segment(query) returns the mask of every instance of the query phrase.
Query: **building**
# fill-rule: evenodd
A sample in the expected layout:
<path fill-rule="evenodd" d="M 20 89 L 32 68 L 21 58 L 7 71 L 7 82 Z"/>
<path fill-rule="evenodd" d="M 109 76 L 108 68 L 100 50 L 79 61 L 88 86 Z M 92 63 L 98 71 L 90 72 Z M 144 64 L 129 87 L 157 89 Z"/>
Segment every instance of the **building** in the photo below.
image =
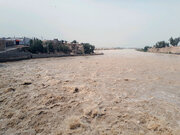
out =
<path fill-rule="evenodd" d="M 17 45 L 25 45 L 29 46 L 30 44 L 30 40 L 32 39 L 24 37 L 18 37 L 20 38 L 17 37 L 12 40 L 14 40 L 14 44 Z"/>
<path fill-rule="evenodd" d="M 6 45 L 7 47 L 17 45 L 25 45 L 29 46 L 30 45 L 30 41 L 31 39 L 30 38 L 22 37 L 15 37 L 11 38 L 13 37 L 10 37 L 6 38 L 2 38 L 6 41 Z"/>
<path fill-rule="evenodd" d="M 72 54 L 84 54 L 84 49 L 83 45 L 82 45 L 78 43 L 68 43 L 67 45 L 70 49 L 72 52 Z"/>

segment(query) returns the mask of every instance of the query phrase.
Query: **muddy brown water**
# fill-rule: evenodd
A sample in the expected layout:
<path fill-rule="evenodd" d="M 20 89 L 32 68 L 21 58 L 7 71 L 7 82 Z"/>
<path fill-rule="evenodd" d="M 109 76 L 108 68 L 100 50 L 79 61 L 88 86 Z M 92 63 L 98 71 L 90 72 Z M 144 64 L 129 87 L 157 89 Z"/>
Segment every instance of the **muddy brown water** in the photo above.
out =
<path fill-rule="evenodd" d="M 87 56 L 59 58 L 53 58 L 35 59 L 13 62 L 1 63 L 0 68 L 0 134 L 10 135 L 11 134 L 33 135 L 37 134 L 44 135 L 48 134 L 57 135 L 71 134 L 96 135 L 117 135 L 121 134 L 126 135 L 180 135 L 180 55 L 159 54 L 139 52 L 134 50 L 108 50 L 104 51 L 104 55 L 98 56 Z"/>

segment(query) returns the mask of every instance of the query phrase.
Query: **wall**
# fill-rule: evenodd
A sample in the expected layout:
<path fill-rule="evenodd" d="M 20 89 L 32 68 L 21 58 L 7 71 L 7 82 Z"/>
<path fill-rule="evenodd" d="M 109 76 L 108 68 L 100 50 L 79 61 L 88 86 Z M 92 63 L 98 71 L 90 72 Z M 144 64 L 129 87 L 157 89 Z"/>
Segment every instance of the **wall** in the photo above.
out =
<path fill-rule="evenodd" d="M 15 50 L 13 50 L 5 52 L 1 52 L 0 55 L 0 62 L 13 61 L 27 59 L 33 58 L 32 57 L 31 53 L 27 52 L 22 52 L 17 49 Z"/>
<path fill-rule="evenodd" d="M 13 50 L 5 52 L 1 52 L 0 55 L 0 62 L 14 61 L 21 60 L 29 59 L 34 58 L 42 58 L 57 57 L 61 57 L 76 56 L 84 56 L 99 55 L 103 55 L 103 53 L 86 54 L 72 54 L 74 55 L 68 54 L 59 53 L 57 54 L 58 53 L 50 54 L 32 54 L 29 52 L 25 52 L 21 51 L 18 49 L 14 50 Z"/>
<path fill-rule="evenodd" d="M 0 51 L 4 51 L 5 50 L 5 46 L 6 46 L 5 40 L 1 40 L 0 38 Z"/>

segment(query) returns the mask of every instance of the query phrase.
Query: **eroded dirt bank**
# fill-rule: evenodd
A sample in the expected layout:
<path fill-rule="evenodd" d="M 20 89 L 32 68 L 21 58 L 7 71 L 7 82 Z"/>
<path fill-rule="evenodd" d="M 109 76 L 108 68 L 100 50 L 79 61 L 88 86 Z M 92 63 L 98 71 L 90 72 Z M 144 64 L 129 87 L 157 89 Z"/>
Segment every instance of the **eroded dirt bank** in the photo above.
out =
<path fill-rule="evenodd" d="M 176 47 L 172 46 L 171 47 L 159 48 L 152 48 L 148 49 L 148 52 L 159 53 L 168 53 L 171 54 L 169 53 L 174 54 L 180 54 L 180 46 L 174 46 Z"/>
<path fill-rule="evenodd" d="M 105 55 L 99 56 L 72 57 L 62 58 L 35 59 L 30 60 L 6 63 L 0 64 L 0 134 L 4 134 L 8 135 L 13 134 L 31 135 L 36 134 L 44 135 L 48 134 L 57 135 L 71 134 L 98 135 L 116 135 L 120 134 L 127 135 L 150 135 L 154 134 L 159 135 L 179 135 L 180 131 L 180 56 L 173 55 L 145 53 L 132 50 L 120 50 L 112 51 L 104 51 Z"/>

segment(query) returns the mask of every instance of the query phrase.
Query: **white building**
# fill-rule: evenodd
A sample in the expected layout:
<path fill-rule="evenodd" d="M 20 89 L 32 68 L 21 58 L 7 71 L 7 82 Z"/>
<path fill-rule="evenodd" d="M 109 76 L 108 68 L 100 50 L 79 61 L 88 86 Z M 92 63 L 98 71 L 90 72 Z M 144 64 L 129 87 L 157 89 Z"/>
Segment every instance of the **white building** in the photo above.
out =
<path fill-rule="evenodd" d="M 15 45 L 28 45 L 26 46 L 30 45 L 30 41 L 31 39 L 30 38 L 22 37 L 12 37 L 14 38 L 9 37 L 7 38 L 3 38 L 8 44 L 8 46 Z"/>

